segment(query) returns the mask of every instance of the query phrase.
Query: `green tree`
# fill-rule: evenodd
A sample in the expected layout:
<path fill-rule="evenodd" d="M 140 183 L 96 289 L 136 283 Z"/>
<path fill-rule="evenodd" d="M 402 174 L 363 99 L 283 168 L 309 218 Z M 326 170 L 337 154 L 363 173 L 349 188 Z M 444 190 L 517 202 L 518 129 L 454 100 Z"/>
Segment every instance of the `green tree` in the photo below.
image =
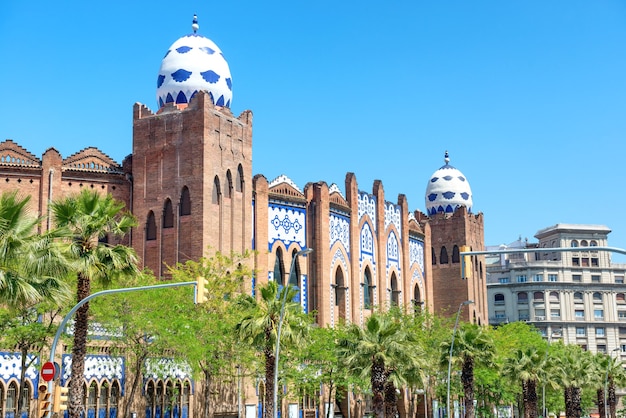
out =
<path fill-rule="evenodd" d="M 27 208 L 30 197 L 18 198 L 17 192 L 7 192 L 0 195 L 0 306 L 0 341 L 4 347 L 17 347 L 20 353 L 21 365 L 19 392 L 17 398 L 17 410 L 21 412 L 26 373 L 37 357 L 28 355 L 31 348 L 42 348 L 56 329 L 54 319 L 63 304 L 70 299 L 70 289 L 64 280 L 66 271 L 59 245 L 55 241 L 55 233 L 38 234 L 37 230 L 42 218 L 32 215 Z"/>
<path fill-rule="evenodd" d="M 388 313 L 373 312 L 365 321 L 364 328 L 353 323 L 349 328 L 346 336 L 339 341 L 339 354 L 349 371 L 361 378 L 369 377 L 373 399 L 373 408 L 374 416 L 378 418 L 385 416 L 385 391 L 390 375 L 402 367 L 409 368 L 417 362 L 418 349 L 415 339 L 406 331 L 398 317 Z"/>
<path fill-rule="evenodd" d="M 474 418 L 475 414 L 474 407 L 474 401 L 475 397 L 474 388 L 474 368 L 478 365 L 489 365 L 493 363 L 495 353 L 494 348 L 493 340 L 489 333 L 488 329 L 475 324 L 464 323 L 459 329 L 455 339 L 452 354 L 452 364 L 461 367 L 461 380 L 463 388 L 465 413 L 465 418 Z M 452 341 L 444 343 L 442 353 L 441 364 L 448 365 L 450 349 Z M 450 410 L 447 414 L 451 414 Z"/>
<path fill-rule="evenodd" d="M 563 392 L 565 407 L 565 414 L 566 418 L 580 418 L 583 413 L 583 389 L 591 384 L 593 380 L 593 373 L 589 372 L 593 370 L 593 354 L 584 350 L 578 345 L 573 344 L 565 345 L 560 342 L 551 345 L 554 347 L 554 356 L 550 356 L 554 363 L 552 370 Z"/>
<path fill-rule="evenodd" d="M 537 389 L 538 383 L 546 366 L 546 355 L 545 350 L 541 350 L 536 347 L 526 347 L 515 351 L 513 356 L 508 358 L 505 364 L 505 371 L 521 383 L 524 418 L 536 418 L 538 415 L 538 404 Z"/>
<path fill-rule="evenodd" d="M 280 407 L 274 404 L 275 353 L 277 339 L 277 334 L 282 304 L 285 300 L 283 321 L 281 329 L 281 346 L 302 345 L 307 341 L 309 328 L 312 322 L 310 318 L 302 312 L 300 304 L 293 301 L 298 290 L 291 286 L 286 286 L 279 289 L 277 282 L 273 281 L 259 288 L 260 297 L 259 301 L 250 297 L 241 301 L 241 307 L 247 312 L 236 326 L 235 330 L 239 340 L 245 342 L 262 351 L 265 371 L 265 395 L 264 418 L 273 418 L 274 408 Z"/>
<path fill-rule="evenodd" d="M 118 277 L 138 274 L 136 255 L 132 249 L 120 244 L 109 244 L 108 239 L 115 237 L 122 237 L 136 225 L 136 220 L 130 213 L 124 210 L 124 204 L 115 200 L 111 195 L 102 196 L 93 191 L 84 190 L 77 195 L 56 201 L 51 204 L 54 224 L 68 232 L 66 258 L 70 270 L 76 274 L 76 289 L 77 303 L 91 295 L 91 281 L 97 281 L 107 285 L 113 282 Z M 83 387 L 84 363 L 87 346 L 87 335 L 89 316 L 89 303 L 85 303 L 76 311 L 72 352 L 72 361 L 68 411 L 71 418 L 80 418 L 83 402 Z"/>

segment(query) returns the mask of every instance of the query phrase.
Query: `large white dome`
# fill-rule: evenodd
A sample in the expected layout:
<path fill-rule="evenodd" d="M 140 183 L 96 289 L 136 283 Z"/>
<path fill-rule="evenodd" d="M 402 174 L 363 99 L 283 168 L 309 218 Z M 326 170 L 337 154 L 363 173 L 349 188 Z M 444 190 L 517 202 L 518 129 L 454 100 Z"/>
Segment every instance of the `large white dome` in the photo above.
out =
<path fill-rule="evenodd" d="M 425 200 L 428 215 L 433 215 L 437 213 L 453 213 L 459 206 L 465 206 L 470 213 L 472 206 L 472 193 L 469 183 L 465 177 L 460 171 L 449 164 L 449 158 L 447 150 L 445 156 L 445 165 L 438 169 L 431 177 L 427 186 Z"/>
<path fill-rule="evenodd" d="M 157 80 L 157 99 L 160 109 L 165 103 L 187 104 L 197 92 L 203 90 L 208 91 L 215 105 L 226 107 L 230 107 L 232 99 L 232 82 L 229 67 L 220 49 L 209 39 L 197 34 L 198 24 L 196 15 L 192 26 L 194 33 L 182 37 L 172 44 L 162 61 Z"/>

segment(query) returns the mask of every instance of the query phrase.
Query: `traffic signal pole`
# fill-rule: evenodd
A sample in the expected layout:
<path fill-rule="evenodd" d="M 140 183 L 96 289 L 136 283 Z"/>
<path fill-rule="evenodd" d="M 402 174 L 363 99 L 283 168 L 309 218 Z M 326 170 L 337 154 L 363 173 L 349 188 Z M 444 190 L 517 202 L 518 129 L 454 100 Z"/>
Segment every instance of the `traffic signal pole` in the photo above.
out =
<path fill-rule="evenodd" d="M 92 294 L 78 302 L 65 316 L 58 328 L 51 346 L 49 362 L 54 362 L 54 357 L 56 352 L 56 348 L 61 335 L 69 320 L 82 305 L 97 297 L 111 294 L 124 293 L 146 290 L 195 285 L 197 289 L 197 281 L 188 281 L 190 282 L 168 283 L 156 285 L 125 288 L 105 290 Z M 48 399 L 49 404 L 55 404 L 62 405 L 54 399 L 54 395 L 59 396 L 62 392 L 65 397 L 65 391 L 59 391 L 58 394 L 54 392 L 53 380 L 48 382 L 47 390 L 45 393 Z M 50 418 L 53 408 L 51 407 L 44 412 L 40 407 L 41 415 L 37 418 Z"/>

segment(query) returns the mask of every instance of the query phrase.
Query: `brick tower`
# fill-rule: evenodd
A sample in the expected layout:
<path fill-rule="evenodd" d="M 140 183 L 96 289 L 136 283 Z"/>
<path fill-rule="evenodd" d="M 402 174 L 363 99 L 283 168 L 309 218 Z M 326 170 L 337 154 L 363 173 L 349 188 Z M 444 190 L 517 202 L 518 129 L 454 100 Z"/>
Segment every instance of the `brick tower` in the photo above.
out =
<path fill-rule="evenodd" d="M 467 246 L 474 251 L 484 250 L 484 226 L 482 213 L 475 215 L 471 213 L 472 203 L 472 195 L 469 183 L 461 172 L 449 164 L 449 157 L 446 151 L 444 165 L 434 173 L 429 181 L 426 193 L 426 204 L 428 215 L 420 217 L 420 223 L 429 225 L 431 234 L 431 269 L 433 292 L 432 306 L 436 312 L 451 315 L 455 315 L 461 303 L 470 300 L 474 302 L 461 311 L 461 318 L 483 325 L 488 324 L 484 256 L 471 256 L 471 273 L 468 278 L 462 278 L 460 253 L 463 246 Z"/>

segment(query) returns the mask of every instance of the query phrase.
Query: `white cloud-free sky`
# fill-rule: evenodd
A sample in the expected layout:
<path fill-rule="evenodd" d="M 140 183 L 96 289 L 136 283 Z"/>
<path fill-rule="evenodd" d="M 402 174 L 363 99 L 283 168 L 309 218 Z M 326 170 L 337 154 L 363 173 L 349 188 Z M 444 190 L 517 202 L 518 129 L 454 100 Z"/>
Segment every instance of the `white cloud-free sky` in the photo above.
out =
<path fill-rule="evenodd" d="M 198 14 L 200 33 L 218 44 L 229 63 L 233 81 L 233 114 L 248 109 L 254 112 L 253 171 L 271 180 L 284 173 L 302 188 L 308 182 L 336 183 L 343 191 L 346 172 L 355 172 L 360 190 L 371 191 L 374 180 L 382 180 L 388 201 L 396 202 L 399 194 L 406 194 L 411 209 L 425 210 L 424 195 L 430 175 L 443 164 L 444 151 L 449 150 L 452 165 L 461 170 L 471 183 L 475 212 L 484 212 L 486 245 L 509 243 L 520 237 L 534 241 L 536 231 L 558 223 L 604 224 L 612 229 L 609 245 L 626 249 L 626 162 L 626 3 L 620 0 L 427 1 L 423 0 L 286 2 L 143 1 L 8 1 L 0 5 L 0 140 L 12 139 L 39 157 L 52 145 L 65 157 L 93 145 L 121 163 L 132 147 L 132 105 L 139 101 L 156 111 L 156 79 L 162 57 L 176 39 L 191 32 L 192 15 Z"/>

